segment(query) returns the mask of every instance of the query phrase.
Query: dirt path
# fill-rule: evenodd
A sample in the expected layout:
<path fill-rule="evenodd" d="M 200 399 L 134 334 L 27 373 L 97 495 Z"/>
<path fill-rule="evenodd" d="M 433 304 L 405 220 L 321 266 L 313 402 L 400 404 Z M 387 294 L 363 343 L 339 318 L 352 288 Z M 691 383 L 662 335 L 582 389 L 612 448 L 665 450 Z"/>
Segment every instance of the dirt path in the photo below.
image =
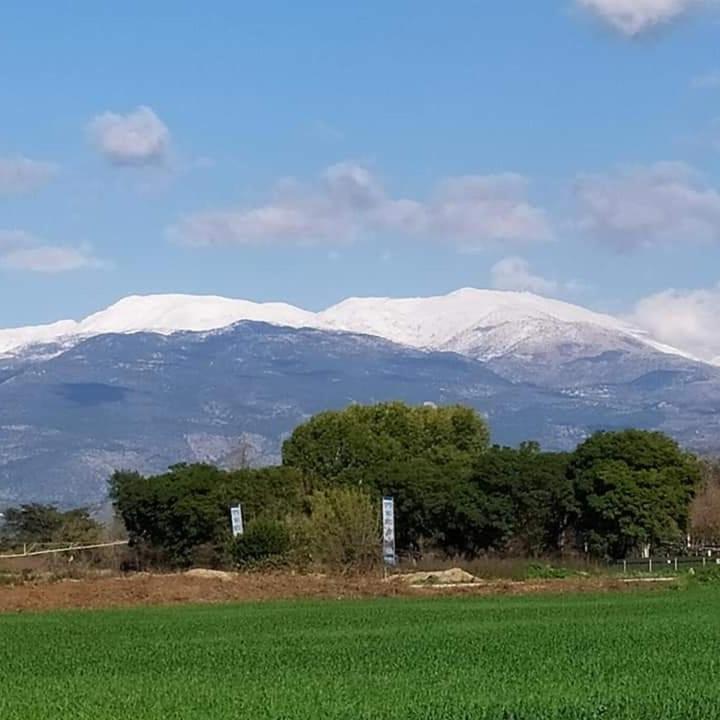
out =
<path fill-rule="evenodd" d="M 413 587 L 397 582 L 383 582 L 380 578 L 365 576 L 352 578 L 320 575 L 297 575 L 288 573 L 199 575 L 177 574 L 142 574 L 89 578 L 79 580 L 39 581 L 0 586 L 0 612 L 19 612 L 79 608 L 102 608 L 165 605 L 188 603 L 214 603 L 308 598 L 349 599 L 402 596 L 493 595 L 511 594 L 624 591 L 633 587 L 619 579 L 591 578 L 548 580 L 527 582 L 491 581 L 455 587 Z"/>

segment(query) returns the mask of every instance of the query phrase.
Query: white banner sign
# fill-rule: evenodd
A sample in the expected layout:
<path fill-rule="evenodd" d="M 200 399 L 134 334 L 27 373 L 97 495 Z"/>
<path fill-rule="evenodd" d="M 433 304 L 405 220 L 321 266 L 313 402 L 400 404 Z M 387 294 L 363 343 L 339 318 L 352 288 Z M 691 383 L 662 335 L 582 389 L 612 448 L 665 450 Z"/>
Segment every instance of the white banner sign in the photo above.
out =
<path fill-rule="evenodd" d="M 231 519 L 233 536 L 236 537 L 243 535 L 244 531 L 242 510 L 241 504 L 230 508 Z"/>
<path fill-rule="evenodd" d="M 384 562 L 388 565 L 396 565 L 395 537 L 394 501 L 392 497 L 384 497 L 382 503 L 383 541 L 383 556 Z"/>

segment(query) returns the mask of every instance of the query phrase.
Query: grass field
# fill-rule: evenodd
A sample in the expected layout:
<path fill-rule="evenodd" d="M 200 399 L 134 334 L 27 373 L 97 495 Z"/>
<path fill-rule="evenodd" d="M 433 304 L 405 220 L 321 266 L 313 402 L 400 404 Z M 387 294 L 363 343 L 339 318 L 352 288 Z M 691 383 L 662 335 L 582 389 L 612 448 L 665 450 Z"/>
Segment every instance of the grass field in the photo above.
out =
<path fill-rule="evenodd" d="M 343 602 L 313 602 L 0 616 L 0 718 L 4 720 L 63 719 L 86 720 L 220 718 L 278 719 L 343 718 L 350 720 L 396 718 L 417 720 L 484 719 L 526 720 L 596 718 L 646 720 L 706 720 L 720 716 L 720 589 L 706 588 L 683 591 L 525 598 L 386 600 Z"/>

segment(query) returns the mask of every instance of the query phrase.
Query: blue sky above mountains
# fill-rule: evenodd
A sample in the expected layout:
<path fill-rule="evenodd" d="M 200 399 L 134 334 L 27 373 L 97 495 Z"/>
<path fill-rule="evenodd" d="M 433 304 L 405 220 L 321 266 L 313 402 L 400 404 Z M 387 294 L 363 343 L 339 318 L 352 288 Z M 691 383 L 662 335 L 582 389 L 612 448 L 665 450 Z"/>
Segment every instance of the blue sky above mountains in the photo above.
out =
<path fill-rule="evenodd" d="M 434 3 L 250 3 L 128 2 L 112 6 L 64 0 L 50 4 L 9 3 L 0 10 L 0 326 L 12 326 L 84 315 L 131 293 L 173 292 L 210 293 L 260 300 L 280 299 L 315 310 L 349 295 L 427 295 L 467 286 L 530 290 L 632 318 L 668 342 L 720 356 L 715 330 L 720 303 L 720 11 L 715 0 L 571 0 Z"/>

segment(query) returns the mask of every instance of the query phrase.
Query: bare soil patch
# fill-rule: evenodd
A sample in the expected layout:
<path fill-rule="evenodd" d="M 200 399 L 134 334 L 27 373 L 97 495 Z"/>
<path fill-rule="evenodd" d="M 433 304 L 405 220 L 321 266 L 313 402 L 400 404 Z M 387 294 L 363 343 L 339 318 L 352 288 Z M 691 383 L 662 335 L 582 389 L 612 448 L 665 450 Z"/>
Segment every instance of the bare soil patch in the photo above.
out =
<path fill-rule="evenodd" d="M 618 579 L 596 577 L 529 581 L 483 581 L 457 584 L 409 585 L 402 582 L 386 582 L 381 577 L 367 575 L 350 577 L 334 575 L 280 573 L 222 573 L 222 577 L 213 573 L 191 572 L 170 574 L 143 573 L 56 581 L 38 580 L 0 586 L 0 612 L 19 612 L 61 609 L 82 609 L 166 605 L 192 603 L 218 603 L 288 599 L 356 599 L 400 596 L 451 595 L 515 595 L 535 593 L 565 593 L 633 590 L 633 585 Z"/>

